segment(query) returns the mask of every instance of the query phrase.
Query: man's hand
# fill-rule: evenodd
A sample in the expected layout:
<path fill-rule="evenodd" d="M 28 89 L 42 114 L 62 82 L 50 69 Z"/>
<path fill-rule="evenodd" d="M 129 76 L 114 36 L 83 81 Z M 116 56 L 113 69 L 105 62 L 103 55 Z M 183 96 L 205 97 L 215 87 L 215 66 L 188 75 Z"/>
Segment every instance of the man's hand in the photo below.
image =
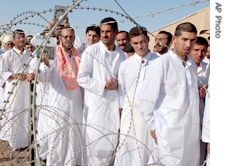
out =
<path fill-rule="evenodd" d="M 31 73 L 27 75 L 27 81 L 30 82 L 35 78 L 35 74 L 33 73 Z"/>
<path fill-rule="evenodd" d="M 55 25 L 56 21 L 54 18 L 50 21 L 50 22 L 48 26 L 48 29 L 50 29 Z"/>
<path fill-rule="evenodd" d="M 118 82 L 113 80 L 112 76 L 106 83 L 105 85 L 105 89 L 112 90 L 116 90 L 118 87 Z"/>
<path fill-rule="evenodd" d="M 155 142 L 158 146 L 157 140 L 157 137 L 155 131 L 155 130 L 151 131 L 150 130 L 150 134 L 155 141 Z"/>
<path fill-rule="evenodd" d="M 64 27 L 70 27 L 70 22 L 69 24 L 68 17 L 63 23 Z"/>
<path fill-rule="evenodd" d="M 208 88 L 208 85 L 205 84 L 204 87 L 198 87 L 198 90 L 199 90 L 199 96 L 200 96 L 200 98 L 205 98 L 206 94 L 206 91 L 205 88 L 207 89 Z M 204 87 L 206 87 L 204 88 Z"/>
<path fill-rule="evenodd" d="M 20 79 L 18 80 L 23 81 L 27 79 L 27 74 L 19 74 L 15 73 L 13 74 L 8 78 L 15 79 Z M 20 77 L 20 75 L 21 75 L 21 76 Z"/>

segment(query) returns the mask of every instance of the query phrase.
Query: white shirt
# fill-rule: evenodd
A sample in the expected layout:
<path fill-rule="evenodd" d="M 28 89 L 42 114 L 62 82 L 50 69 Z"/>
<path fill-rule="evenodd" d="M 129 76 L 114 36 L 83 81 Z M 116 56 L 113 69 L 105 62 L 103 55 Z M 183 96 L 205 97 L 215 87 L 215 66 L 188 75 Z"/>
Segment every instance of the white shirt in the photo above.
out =
<path fill-rule="evenodd" d="M 204 62 L 202 62 L 201 61 L 200 66 L 197 67 L 197 74 L 199 78 L 198 81 L 198 86 L 200 87 L 204 86 L 202 84 L 206 85 L 204 84 L 208 85 L 208 80 L 210 72 L 210 69 L 208 68 L 208 64 Z M 199 98 L 199 104 L 200 120 L 200 124 L 202 127 L 203 115 L 205 106 L 205 102 L 204 98 Z"/>
<path fill-rule="evenodd" d="M 24 64 L 28 64 L 30 58 L 31 52 L 25 49 L 20 56 L 20 50 L 18 50 L 15 47 L 5 52 L 2 56 L 3 58 L 3 64 L 0 69 L 0 73 L 2 73 L 2 78 L 6 81 L 5 92 L 5 99 L 9 99 L 9 101 L 5 108 L 6 110 L 4 113 L 2 125 L 3 123 L 4 125 L 0 133 L 0 138 L 8 141 L 13 150 L 20 148 L 27 147 L 29 143 L 29 137 L 27 134 L 30 130 L 29 112 L 28 110 L 30 102 L 30 98 L 29 94 L 30 90 L 30 83 L 26 80 L 17 82 L 19 83 L 15 86 L 16 79 L 9 78 L 12 74 L 17 73 L 32 73 L 33 69 L 29 64 L 26 69 Z M 13 92 L 10 98 L 8 92 Z"/>
<path fill-rule="evenodd" d="M 111 132 L 118 133 L 120 119 L 119 114 L 119 98 L 122 94 L 119 89 L 113 90 L 109 90 L 105 89 L 105 85 L 108 80 L 112 77 L 116 80 L 118 76 L 118 72 L 121 62 L 125 60 L 125 56 L 122 50 L 116 46 L 114 51 L 109 51 L 101 41 L 88 47 L 82 55 L 82 59 L 79 70 L 77 78 L 78 84 L 85 89 L 84 115 L 84 119 L 85 127 L 84 125 L 86 145 L 88 145 L 87 149 L 88 157 L 89 164 L 94 165 L 105 165 L 110 159 L 118 143 L 118 135 L 108 135 L 107 138 L 102 136 Z M 92 142 L 98 140 L 97 144 L 91 144 Z M 84 161 L 87 157 L 86 155 Z"/>
<path fill-rule="evenodd" d="M 82 90 L 80 86 L 78 86 L 72 90 L 68 90 L 65 86 L 63 80 L 60 75 L 59 70 L 59 65 L 57 56 L 48 68 L 42 66 L 40 67 L 39 80 L 43 82 L 49 82 L 50 86 L 48 92 L 48 102 L 47 107 L 42 108 L 42 113 L 47 114 L 45 117 L 46 122 L 44 124 L 42 121 L 43 126 L 47 126 L 47 131 L 43 131 L 48 134 L 48 142 L 49 146 L 47 158 L 47 165 L 61 166 L 66 164 L 71 165 L 81 165 L 81 154 L 77 151 L 81 151 L 82 145 L 82 139 L 81 141 L 82 133 L 82 125 L 78 124 L 82 124 L 83 114 L 82 107 L 83 101 Z M 70 61 L 72 68 L 76 70 L 76 64 L 73 56 L 70 57 L 68 53 L 65 54 Z M 77 155 L 75 159 L 70 156 L 74 156 Z M 38 137 L 39 139 L 43 139 L 43 137 Z M 60 130 L 57 132 L 55 131 Z"/>
<path fill-rule="evenodd" d="M 146 67 L 151 64 L 151 63 L 154 59 L 158 58 L 158 56 L 150 52 L 145 56 L 144 55 L 143 59 L 136 53 L 128 59 L 122 62 L 119 71 L 119 83 L 120 85 L 121 83 L 123 92 L 125 92 L 123 97 L 125 101 L 121 101 L 121 105 L 123 105 L 124 102 L 139 103 L 138 99 L 139 101 L 138 95 L 139 89 L 143 82 L 143 81 L 148 73 L 146 70 Z M 142 59 L 145 62 L 143 63 L 142 64 Z M 137 79 L 138 79 L 138 83 L 137 84 Z M 136 93 L 135 91 L 136 89 Z M 135 94 L 135 98 L 134 96 Z"/>
<path fill-rule="evenodd" d="M 208 91 L 208 92 L 205 99 L 205 107 L 203 119 L 202 137 L 202 141 L 208 143 L 210 142 L 210 78 L 209 76 Z"/>
<path fill-rule="evenodd" d="M 139 98 L 141 111 L 146 122 L 151 130 L 155 130 L 157 137 L 159 154 L 156 158 L 162 158 L 161 163 L 168 166 L 173 165 L 182 166 L 186 166 L 190 165 L 195 166 L 199 166 L 199 142 L 200 138 L 199 113 L 199 99 L 196 74 L 197 70 L 194 60 L 187 56 L 186 66 L 183 65 L 183 60 L 176 55 L 173 51 L 169 51 L 169 52 L 158 58 L 147 69 L 149 74 L 141 88 Z M 177 157 L 163 157 L 165 155 L 175 156 Z"/>
<path fill-rule="evenodd" d="M 152 63 L 158 56 L 150 52 L 146 56 L 142 57 L 135 53 L 134 55 L 122 62 L 119 69 L 118 80 L 121 85 L 125 99 L 124 104 L 121 100 L 123 107 L 120 128 L 120 143 L 118 147 L 120 147 L 116 155 L 114 166 L 125 165 L 133 166 L 142 165 L 147 165 L 149 158 L 152 157 L 151 153 L 154 147 L 154 139 L 149 135 L 150 131 L 140 112 L 138 98 L 139 94 L 139 90 L 144 80 L 148 76 L 148 71 L 146 70 L 147 66 L 151 65 Z"/>

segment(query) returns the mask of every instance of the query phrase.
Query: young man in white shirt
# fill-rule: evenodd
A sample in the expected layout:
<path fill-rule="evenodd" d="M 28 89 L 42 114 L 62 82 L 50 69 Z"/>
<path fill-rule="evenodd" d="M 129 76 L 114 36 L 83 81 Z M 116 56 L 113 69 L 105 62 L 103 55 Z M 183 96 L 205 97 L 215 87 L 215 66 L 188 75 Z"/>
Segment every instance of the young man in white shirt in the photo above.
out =
<path fill-rule="evenodd" d="M 188 57 L 188 55 L 192 49 L 196 41 L 197 30 L 195 26 L 188 22 L 179 24 L 176 28 L 173 38 L 174 48 L 167 53 L 155 60 L 152 65 L 149 66 L 148 71 L 148 76 L 144 81 L 139 93 L 140 109 L 144 118 L 150 129 L 152 137 L 155 139 L 156 149 L 153 154 L 154 158 L 150 158 L 149 164 L 157 163 L 168 166 L 176 165 L 177 166 L 199 166 L 200 153 L 199 150 L 200 139 L 199 110 L 199 101 L 198 88 L 196 74 L 197 69 L 195 63 L 192 58 Z"/>
<path fill-rule="evenodd" d="M 77 79 L 79 85 L 84 88 L 85 92 L 84 107 L 84 130 L 85 148 L 87 145 L 87 153 L 84 153 L 84 165 L 88 164 L 88 165 L 92 166 L 103 165 L 110 165 L 112 162 L 114 157 L 113 155 L 115 150 L 118 143 L 118 134 L 120 117 L 119 114 L 119 110 L 120 106 L 119 99 L 121 96 L 122 92 L 119 91 L 118 87 L 119 85 L 117 81 L 118 75 L 118 70 L 121 62 L 125 60 L 125 56 L 123 51 L 115 45 L 115 39 L 118 32 L 118 26 L 115 18 L 107 17 L 100 22 L 101 37 L 101 41 L 88 47 L 82 55 L 82 59 L 78 74 Z"/>
<path fill-rule="evenodd" d="M 129 32 L 130 42 L 136 53 L 126 60 L 121 63 L 119 70 L 119 74 L 118 79 L 120 84 L 123 91 L 123 98 L 121 102 L 122 108 L 121 116 L 120 133 L 120 140 L 116 155 L 115 162 L 114 166 L 125 165 L 133 166 L 142 165 L 147 165 L 149 158 L 153 156 L 151 155 L 154 145 L 154 141 L 150 134 L 150 131 L 140 112 L 139 102 L 138 98 L 139 94 L 139 90 L 144 80 L 149 73 L 146 69 L 158 56 L 154 54 L 148 49 L 149 37 L 147 34 L 147 30 L 143 27 L 133 27 Z"/>

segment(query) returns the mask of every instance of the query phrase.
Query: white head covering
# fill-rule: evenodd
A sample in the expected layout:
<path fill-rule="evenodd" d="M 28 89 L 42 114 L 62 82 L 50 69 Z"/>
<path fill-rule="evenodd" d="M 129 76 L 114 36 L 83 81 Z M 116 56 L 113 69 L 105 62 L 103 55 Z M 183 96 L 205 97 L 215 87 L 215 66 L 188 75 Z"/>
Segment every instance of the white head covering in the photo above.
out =
<path fill-rule="evenodd" d="M 0 39 L 2 43 L 3 47 L 7 42 L 12 41 L 13 43 L 13 39 L 12 35 L 7 34 L 3 34 L 5 35 L 2 35 Z"/>

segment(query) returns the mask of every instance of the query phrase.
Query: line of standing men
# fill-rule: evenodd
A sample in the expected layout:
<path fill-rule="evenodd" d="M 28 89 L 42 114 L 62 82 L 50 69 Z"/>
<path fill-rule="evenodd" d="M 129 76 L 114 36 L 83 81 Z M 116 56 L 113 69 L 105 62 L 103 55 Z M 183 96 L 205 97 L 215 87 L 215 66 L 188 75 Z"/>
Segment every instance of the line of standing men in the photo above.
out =
<path fill-rule="evenodd" d="M 75 38 L 75 31 L 71 28 L 66 28 L 61 30 L 60 44 L 57 48 L 57 56 L 51 65 L 47 59 L 44 59 L 44 64 L 49 67 L 40 71 L 39 80 L 47 76 L 51 85 L 49 92 L 49 112 L 52 114 L 48 123 L 53 128 L 48 138 L 50 151 L 47 157 L 47 165 L 92 165 L 128 165 L 143 165 L 153 163 L 158 163 L 166 165 L 178 165 L 180 166 L 199 165 L 199 136 L 200 132 L 199 123 L 199 100 L 197 80 L 196 76 L 197 70 L 195 63 L 188 55 L 192 49 L 196 41 L 197 30 L 193 24 L 189 23 L 183 23 L 177 26 L 173 40 L 174 48 L 164 55 L 160 57 L 152 53 L 148 48 L 149 39 L 145 27 L 134 27 L 129 31 L 130 42 L 136 53 L 130 58 L 125 61 L 125 54 L 119 47 L 115 45 L 115 39 L 118 32 L 118 26 L 116 20 L 108 16 L 100 22 L 101 40 L 97 43 L 90 46 L 83 52 L 81 61 L 77 51 L 73 45 Z M 82 87 L 84 90 L 84 103 L 82 100 Z"/>

